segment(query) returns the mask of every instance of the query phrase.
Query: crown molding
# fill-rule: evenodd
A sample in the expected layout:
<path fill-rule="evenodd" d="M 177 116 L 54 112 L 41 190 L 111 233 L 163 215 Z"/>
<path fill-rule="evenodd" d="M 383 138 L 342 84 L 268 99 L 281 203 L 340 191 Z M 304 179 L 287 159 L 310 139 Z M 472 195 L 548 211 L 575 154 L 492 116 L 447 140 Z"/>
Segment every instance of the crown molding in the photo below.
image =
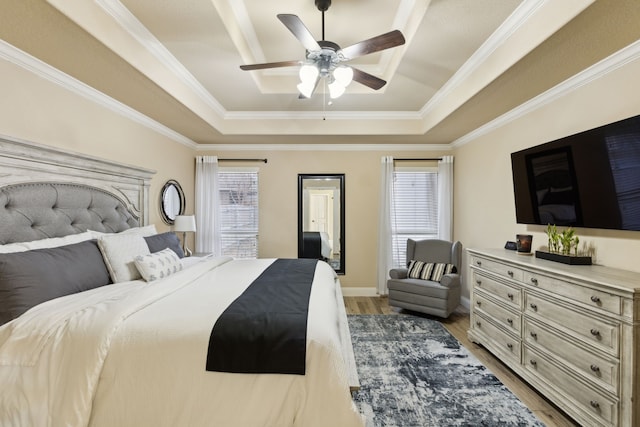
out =
<path fill-rule="evenodd" d="M 303 120 L 326 119 L 339 120 L 419 120 L 421 115 L 417 112 L 407 111 L 336 111 L 326 110 L 324 111 L 293 111 L 289 112 L 281 111 L 257 111 L 235 112 L 229 112 L 224 116 L 225 120 L 290 120 L 294 119 Z"/>
<path fill-rule="evenodd" d="M 624 48 L 575 75 L 562 82 L 550 89 L 480 127 L 450 143 L 451 148 L 457 148 L 469 143 L 480 137 L 485 135 L 546 105 L 567 95 L 576 90 L 609 74 L 630 63 L 640 59 L 640 39 Z"/>
<path fill-rule="evenodd" d="M 0 39 L 0 58 L 5 60 L 65 89 L 106 108 L 130 120 L 148 128 L 176 142 L 194 149 L 198 145 L 193 141 L 139 112 L 72 77 Z"/>
<path fill-rule="evenodd" d="M 448 144 L 341 144 L 337 144 L 202 144 L 197 146 L 196 151 L 213 151 L 217 152 L 228 151 L 353 151 L 357 152 L 376 151 L 387 152 L 410 151 L 450 151 L 452 147 Z"/>
<path fill-rule="evenodd" d="M 169 69 L 205 103 L 210 108 L 220 117 L 225 116 L 226 110 L 175 57 L 158 39 L 119 1 L 115 0 L 96 0 L 96 3 L 142 46 Z"/>
<path fill-rule="evenodd" d="M 483 65 L 500 46 L 520 28 L 541 8 L 546 0 L 527 0 L 522 3 L 478 49 L 471 56 L 443 86 L 434 95 L 425 105 L 420 111 L 421 116 L 425 117 L 438 106 Z"/>

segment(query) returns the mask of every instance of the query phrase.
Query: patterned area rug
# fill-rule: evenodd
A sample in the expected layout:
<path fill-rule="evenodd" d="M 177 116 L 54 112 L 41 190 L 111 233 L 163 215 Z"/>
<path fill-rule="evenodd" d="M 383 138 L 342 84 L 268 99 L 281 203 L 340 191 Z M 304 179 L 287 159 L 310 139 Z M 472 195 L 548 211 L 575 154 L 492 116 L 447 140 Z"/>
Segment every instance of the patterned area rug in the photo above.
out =
<path fill-rule="evenodd" d="M 349 322 L 361 386 L 361 390 L 354 394 L 354 400 L 372 427 L 410 426 L 414 427 L 471 426 L 545 426 L 507 388 L 470 353 L 437 321 L 417 316 L 401 315 L 349 315 Z"/>

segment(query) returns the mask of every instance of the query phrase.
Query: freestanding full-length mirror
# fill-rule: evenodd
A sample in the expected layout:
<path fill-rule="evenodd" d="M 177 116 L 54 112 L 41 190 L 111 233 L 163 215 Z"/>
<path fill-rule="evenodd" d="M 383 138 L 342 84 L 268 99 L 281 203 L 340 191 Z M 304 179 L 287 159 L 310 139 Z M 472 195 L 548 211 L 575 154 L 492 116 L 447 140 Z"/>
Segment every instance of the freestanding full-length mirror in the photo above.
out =
<path fill-rule="evenodd" d="M 322 259 L 329 263 L 338 274 L 345 274 L 345 174 L 298 174 L 298 257 Z"/>

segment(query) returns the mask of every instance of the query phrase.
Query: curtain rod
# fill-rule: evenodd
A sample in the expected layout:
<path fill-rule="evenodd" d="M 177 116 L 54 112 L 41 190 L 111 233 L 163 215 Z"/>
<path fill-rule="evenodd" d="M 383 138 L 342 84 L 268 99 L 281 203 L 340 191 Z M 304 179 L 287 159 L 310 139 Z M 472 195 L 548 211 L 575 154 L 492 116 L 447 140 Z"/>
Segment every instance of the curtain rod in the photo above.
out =
<path fill-rule="evenodd" d="M 218 159 L 218 161 L 238 162 L 262 162 L 266 164 L 269 160 L 265 158 L 263 159 L 259 159 L 239 158 L 232 158 L 230 159 Z"/>
<path fill-rule="evenodd" d="M 395 158 L 392 160 L 397 161 L 439 161 L 443 159 L 441 158 Z"/>

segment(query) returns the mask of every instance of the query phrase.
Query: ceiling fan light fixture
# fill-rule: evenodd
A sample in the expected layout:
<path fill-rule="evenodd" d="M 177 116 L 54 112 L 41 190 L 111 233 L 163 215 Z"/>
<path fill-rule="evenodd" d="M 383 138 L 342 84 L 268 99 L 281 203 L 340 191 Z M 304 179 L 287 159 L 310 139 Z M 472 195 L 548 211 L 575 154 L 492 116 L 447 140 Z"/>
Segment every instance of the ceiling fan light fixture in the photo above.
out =
<path fill-rule="evenodd" d="M 297 85 L 297 88 L 301 95 L 305 97 L 306 98 L 310 98 L 315 88 L 315 79 L 314 81 L 302 82 Z"/>
<path fill-rule="evenodd" d="M 305 64 L 300 68 L 299 72 L 299 76 L 302 84 L 314 84 L 319 74 L 319 70 L 315 65 L 311 64 Z"/>
<path fill-rule="evenodd" d="M 338 98 L 343 95 L 346 89 L 346 87 L 342 85 L 339 81 L 334 79 L 328 86 L 329 90 L 330 98 L 334 99 Z"/>
<path fill-rule="evenodd" d="M 345 88 L 350 84 L 353 79 L 354 72 L 352 68 L 347 66 L 339 66 L 333 71 L 333 75 L 336 81 L 340 83 Z"/>

